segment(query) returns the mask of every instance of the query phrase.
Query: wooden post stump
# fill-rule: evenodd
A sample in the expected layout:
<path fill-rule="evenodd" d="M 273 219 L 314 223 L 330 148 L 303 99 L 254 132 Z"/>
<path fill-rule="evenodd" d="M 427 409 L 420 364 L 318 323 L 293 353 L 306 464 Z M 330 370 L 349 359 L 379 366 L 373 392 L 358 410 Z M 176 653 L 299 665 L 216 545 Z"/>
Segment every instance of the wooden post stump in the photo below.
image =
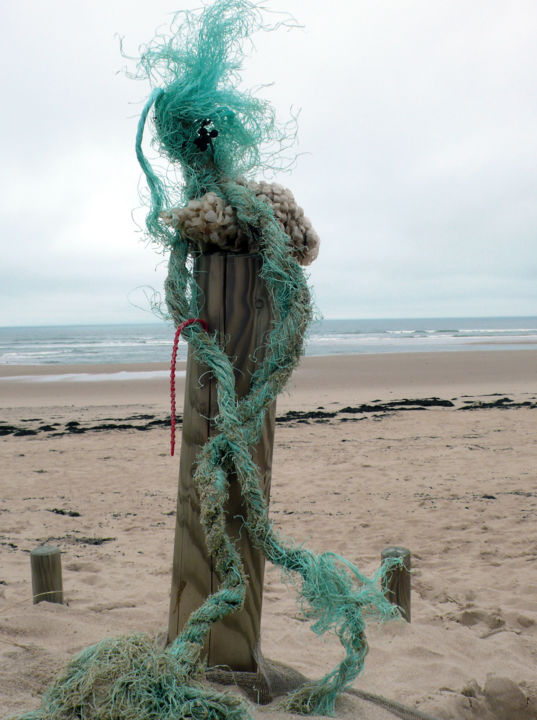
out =
<path fill-rule="evenodd" d="M 168 642 L 172 642 L 181 631 L 191 613 L 201 605 L 207 597 L 218 589 L 219 582 L 206 547 L 204 531 L 201 526 L 199 498 L 192 479 L 198 454 L 206 441 L 216 433 L 212 420 L 218 412 L 215 381 L 206 367 L 200 365 L 189 350 L 185 388 L 177 512 L 168 636 Z M 254 254 L 213 253 L 196 257 L 194 270 L 199 288 L 199 316 L 207 322 L 210 333 L 217 332 L 220 345 L 231 359 L 234 367 L 237 395 L 240 399 L 249 391 L 252 374 L 265 355 L 265 345 L 271 322 L 270 304 L 264 283 L 260 280 L 261 256 Z M 213 625 L 206 648 L 208 667 L 227 666 L 235 671 L 256 672 L 259 642 L 265 555 L 252 547 L 242 521 L 245 510 L 238 481 L 231 479 L 230 495 L 226 510 L 227 519 L 226 530 L 235 543 L 241 555 L 248 581 L 244 608 Z M 253 453 L 253 458 L 260 471 L 260 481 L 267 503 L 269 499 L 275 414 L 275 402 L 266 414 L 262 437 Z"/>
<path fill-rule="evenodd" d="M 408 622 L 411 623 L 411 556 L 410 552 L 407 548 L 396 546 L 392 546 L 384 549 L 381 554 L 381 560 L 383 564 L 387 558 L 398 558 L 402 559 L 402 565 L 390 571 L 387 575 L 384 591 L 388 600 L 400 608 L 402 617 Z"/>
<path fill-rule="evenodd" d="M 58 547 L 46 545 L 42 545 L 34 549 L 30 554 L 31 565 L 33 604 L 45 601 L 62 604 L 63 602 L 63 593 L 61 559 L 61 552 Z"/>

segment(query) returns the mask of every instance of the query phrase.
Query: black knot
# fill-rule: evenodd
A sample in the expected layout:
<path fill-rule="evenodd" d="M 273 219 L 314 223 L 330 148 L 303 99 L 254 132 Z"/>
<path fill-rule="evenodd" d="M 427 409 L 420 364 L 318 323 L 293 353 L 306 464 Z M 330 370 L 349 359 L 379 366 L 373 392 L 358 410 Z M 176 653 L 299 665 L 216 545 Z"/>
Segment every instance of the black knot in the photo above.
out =
<path fill-rule="evenodd" d="M 214 127 L 209 130 L 208 128 L 213 122 L 209 119 L 203 120 L 200 129 L 196 132 L 198 132 L 198 137 L 194 141 L 197 147 L 202 151 L 206 151 L 209 146 L 214 150 L 212 140 L 218 136 L 218 131 Z"/>

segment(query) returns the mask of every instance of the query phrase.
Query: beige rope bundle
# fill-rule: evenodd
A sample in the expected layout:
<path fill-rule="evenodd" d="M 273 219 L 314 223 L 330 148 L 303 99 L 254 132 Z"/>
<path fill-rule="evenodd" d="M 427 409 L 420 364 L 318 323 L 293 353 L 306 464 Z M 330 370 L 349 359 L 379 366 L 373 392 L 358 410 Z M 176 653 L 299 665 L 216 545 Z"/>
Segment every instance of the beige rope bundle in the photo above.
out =
<path fill-rule="evenodd" d="M 198 250 L 205 252 L 216 250 L 231 252 L 259 252 L 259 245 L 238 226 L 236 211 L 215 193 L 210 192 L 197 199 L 191 200 L 186 207 L 173 209 L 160 214 L 165 223 L 175 228 Z M 310 264 L 317 258 L 319 247 L 319 238 L 302 209 L 296 202 L 291 191 L 275 183 L 238 181 L 240 184 L 253 190 L 257 198 L 270 204 L 277 222 L 289 238 L 293 255 L 303 267 Z"/>

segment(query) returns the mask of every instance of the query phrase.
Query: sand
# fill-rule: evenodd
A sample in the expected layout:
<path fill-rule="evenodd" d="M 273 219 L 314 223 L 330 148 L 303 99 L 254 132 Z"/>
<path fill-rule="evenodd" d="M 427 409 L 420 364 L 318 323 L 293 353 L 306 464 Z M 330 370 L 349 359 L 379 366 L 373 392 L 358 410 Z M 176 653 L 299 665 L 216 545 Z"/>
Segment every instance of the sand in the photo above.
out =
<path fill-rule="evenodd" d="M 441 719 L 520 720 L 537 717 L 537 350 L 466 352 L 320 358 L 306 358 L 294 376 L 288 393 L 279 398 L 270 514 L 278 530 L 316 550 L 332 550 L 346 556 L 369 574 L 377 568 L 382 548 L 395 544 L 411 548 L 413 565 L 411 625 L 402 621 L 368 629 L 369 651 L 365 671 L 353 687 L 384 696 Z M 45 685 L 74 653 L 104 637 L 136 631 L 163 633 L 167 622 L 179 458 L 169 458 L 168 391 L 164 366 L 32 367 L 0 367 L 1 446 L 0 521 L 0 716 L 36 708 Z M 262 653 L 318 678 L 341 658 L 339 642 L 315 638 L 296 608 L 293 590 L 283 585 L 278 569 L 267 567 L 262 624 Z M 32 604 L 29 551 L 45 540 L 61 547 L 66 605 Z M 346 696 L 337 708 L 339 717 L 387 718 L 385 712 Z M 98 371 L 105 374 L 97 382 L 50 377 Z M 150 379 L 118 379 L 124 371 L 161 372 Z M 270 708 L 255 714 L 275 719 L 292 717 Z M 182 405 L 182 378 L 178 377 L 178 411 Z M 408 402 L 434 398 L 450 403 Z"/>

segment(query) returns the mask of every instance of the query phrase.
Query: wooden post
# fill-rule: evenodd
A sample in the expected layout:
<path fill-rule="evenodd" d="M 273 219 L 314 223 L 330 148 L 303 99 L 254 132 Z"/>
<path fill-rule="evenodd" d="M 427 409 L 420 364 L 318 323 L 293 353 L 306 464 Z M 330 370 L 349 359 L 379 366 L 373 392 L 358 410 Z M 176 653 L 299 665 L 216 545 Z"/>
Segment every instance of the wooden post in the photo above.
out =
<path fill-rule="evenodd" d="M 63 602 L 63 594 L 61 560 L 61 552 L 58 547 L 46 545 L 42 545 L 34 549 L 30 554 L 31 565 L 33 604 L 45 601 L 62 604 Z"/>
<path fill-rule="evenodd" d="M 402 617 L 408 622 L 411 623 L 411 556 L 410 552 L 407 548 L 396 546 L 392 546 L 384 549 L 381 554 L 381 559 L 382 563 L 389 558 L 402 558 L 402 564 L 388 573 L 386 578 L 385 591 L 387 599 L 400 608 Z"/>
<path fill-rule="evenodd" d="M 206 548 L 204 531 L 201 526 L 199 500 L 192 478 L 198 453 L 205 443 L 216 431 L 211 420 L 217 413 L 216 383 L 206 368 L 200 365 L 189 350 L 185 389 L 177 513 L 168 636 L 168 642 L 172 642 L 180 632 L 192 611 L 198 608 L 208 596 L 218 588 L 218 580 Z M 270 327 L 271 316 L 267 291 L 259 276 L 261 268 L 261 256 L 250 254 L 215 253 L 199 256 L 195 262 L 195 275 L 200 289 L 199 314 L 208 324 L 210 333 L 217 331 L 219 342 L 234 364 L 237 394 L 239 398 L 248 392 L 252 373 L 265 356 L 264 346 Z M 208 667 L 223 665 L 236 671 L 256 672 L 259 646 L 264 564 L 264 554 L 252 547 L 241 518 L 245 513 L 239 483 L 231 480 L 230 497 L 226 508 L 227 520 L 226 530 L 239 549 L 248 579 L 244 609 L 233 614 L 213 626 L 206 649 Z M 268 504 L 269 500 L 275 413 L 275 402 L 266 415 L 262 438 L 254 450 L 253 457 L 260 470 L 260 481 Z"/>

